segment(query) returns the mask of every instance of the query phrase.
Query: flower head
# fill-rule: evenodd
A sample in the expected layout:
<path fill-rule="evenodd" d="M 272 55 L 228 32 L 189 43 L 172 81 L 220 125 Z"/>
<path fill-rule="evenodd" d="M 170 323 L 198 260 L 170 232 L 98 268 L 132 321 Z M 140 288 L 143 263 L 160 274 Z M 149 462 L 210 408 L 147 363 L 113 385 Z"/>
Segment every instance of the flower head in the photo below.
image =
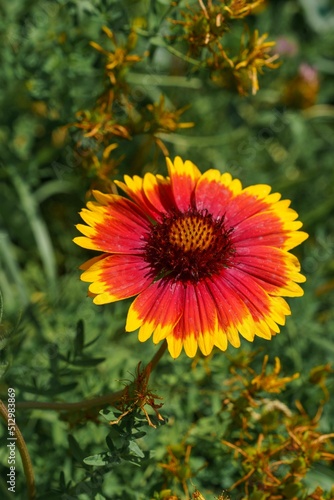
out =
<path fill-rule="evenodd" d="M 84 264 L 81 279 L 91 283 L 89 289 L 96 304 L 104 304 L 136 296 L 129 309 L 126 324 L 126 331 L 139 330 L 139 341 L 145 341 L 153 335 L 153 342 L 157 343 L 166 338 L 170 354 L 176 359 L 184 348 L 188 357 L 193 357 L 199 347 L 204 355 L 209 355 L 215 345 L 224 351 L 229 343 L 236 347 L 240 347 L 240 335 L 251 342 L 256 335 L 269 340 L 285 322 L 285 316 L 290 314 L 289 306 L 281 296 L 300 296 L 304 293 L 298 284 L 306 280 L 301 274 L 298 259 L 288 251 L 307 239 L 307 234 L 299 230 L 303 223 L 296 221 L 298 214 L 289 207 L 290 200 L 280 200 L 280 193 L 270 194 L 271 188 L 266 185 L 256 185 L 243 189 L 240 181 L 213 169 L 202 174 L 194 164 L 177 157 L 174 162 L 167 159 L 169 177 L 147 173 L 143 178 L 124 176 L 124 182 L 116 182 L 128 197 L 94 191 L 96 202 L 89 202 L 80 214 L 87 225 L 79 224 L 78 228 L 83 235 L 74 239 L 77 245 L 103 253 Z"/>

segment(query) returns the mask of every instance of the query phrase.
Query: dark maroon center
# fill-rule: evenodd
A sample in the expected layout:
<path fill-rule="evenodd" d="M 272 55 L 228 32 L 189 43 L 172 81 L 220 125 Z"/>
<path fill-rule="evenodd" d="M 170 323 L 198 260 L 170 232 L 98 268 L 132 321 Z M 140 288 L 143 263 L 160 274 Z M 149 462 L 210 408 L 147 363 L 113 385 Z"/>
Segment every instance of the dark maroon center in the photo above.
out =
<path fill-rule="evenodd" d="M 232 229 L 226 230 L 224 223 L 224 218 L 215 219 L 206 210 L 200 211 L 191 209 L 184 213 L 178 212 L 170 214 L 164 216 L 161 222 L 154 225 L 146 237 L 145 256 L 145 261 L 149 263 L 153 274 L 158 279 L 167 276 L 171 279 L 178 281 L 188 281 L 197 282 L 203 278 L 217 274 L 225 267 L 229 267 L 234 251 L 231 239 Z"/>

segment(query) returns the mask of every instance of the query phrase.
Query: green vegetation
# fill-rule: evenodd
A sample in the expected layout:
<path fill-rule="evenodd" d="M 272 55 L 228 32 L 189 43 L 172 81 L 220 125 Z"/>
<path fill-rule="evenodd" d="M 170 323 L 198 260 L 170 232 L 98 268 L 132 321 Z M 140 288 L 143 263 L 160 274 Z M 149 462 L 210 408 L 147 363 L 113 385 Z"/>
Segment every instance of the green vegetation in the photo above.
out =
<path fill-rule="evenodd" d="M 333 140 L 334 100 L 333 75 L 334 11 L 329 1 L 298 0 L 254 2 L 260 5 L 249 15 L 219 17 L 218 5 L 237 2 L 78 0 L 18 0 L 0 5 L 1 70 L 0 165 L 0 287 L 2 291 L 0 339 L 1 400 L 7 405 L 9 387 L 16 391 L 16 420 L 31 458 L 38 499 L 146 500 L 200 498 L 260 499 L 333 499 L 333 417 L 334 293 Z M 304 296 L 290 301 L 292 312 L 280 334 L 269 342 L 258 338 L 251 344 L 191 360 L 183 354 L 175 362 L 166 353 L 150 376 L 144 369 L 159 349 L 151 341 L 139 344 L 136 333 L 125 333 L 124 326 L 130 300 L 104 306 L 95 306 L 87 295 L 87 284 L 80 281 L 79 266 L 93 255 L 73 244 L 80 212 L 94 187 L 110 192 L 113 180 L 149 171 L 166 175 L 165 154 L 192 160 L 202 171 L 213 167 L 239 178 L 244 185 L 267 183 L 291 201 L 310 237 L 296 252 L 307 279 Z M 254 72 L 231 70 L 222 53 L 215 58 L 214 40 L 221 40 L 229 58 L 246 57 L 254 48 L 254 31 L 277 43 L 270 54 L 280 53 L 280 66 L 269 67 L 267 48 L 259 51 L 261 62 L 255 67 L 260 89 L 256 91 Z M 6 483 L 8 470 L 7 425 L 0 425 L 0 498 L 14 498 Z M 18 444 L 16 448 L 16 498 L 25 498 L 28 492 Z M 118 392 L 132 382 L 119 405 L 75 403 Z M 250 52 L 245 55 L 240 48 L 242 36 Z M 210 7 L 218 9 L 210 25 Z M 217 30 L 225 21 L 228 29 Z"/>

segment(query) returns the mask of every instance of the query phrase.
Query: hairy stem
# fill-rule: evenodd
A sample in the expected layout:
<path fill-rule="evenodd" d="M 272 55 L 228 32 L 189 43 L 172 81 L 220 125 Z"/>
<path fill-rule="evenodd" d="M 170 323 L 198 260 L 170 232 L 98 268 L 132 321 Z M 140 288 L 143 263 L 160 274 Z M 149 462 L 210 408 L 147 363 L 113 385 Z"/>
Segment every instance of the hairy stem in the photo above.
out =
<path fill-rule="evenodd" d="M 19 427 L 15 423 L 15 431 L 16 443 L 19 450 L 23 466 L 26 479 L 29 500 L 32 500 L 36 498 L 36 493 L 34 475 L 33 468 L 29 453 L 24 439 Z M 8 412 L 6 407 L 2 400 L 0 400 L 0 414 L 4 421 L 8 424 Z"/>
<path fill-rule="evenodd" d="M 121 390 L 113 393 L 95 397 L 93 398 L 72 403 L 58 402 L 43 402 L 33 401 L 17 402 L 15 407 L 22 409 L 36 409 L 49 410 L 73 412 L 98 408 L 108 404 L 111 405 L 120 400 L 126 390 L 130 387 L 128 386 Z M 161 346 L 147 366 L 150 370 L 152 372 L 163 355 L 167 347 L 167 343 L 165 340 Z M 131 382 L 130 386 L 134 384 Z"/>

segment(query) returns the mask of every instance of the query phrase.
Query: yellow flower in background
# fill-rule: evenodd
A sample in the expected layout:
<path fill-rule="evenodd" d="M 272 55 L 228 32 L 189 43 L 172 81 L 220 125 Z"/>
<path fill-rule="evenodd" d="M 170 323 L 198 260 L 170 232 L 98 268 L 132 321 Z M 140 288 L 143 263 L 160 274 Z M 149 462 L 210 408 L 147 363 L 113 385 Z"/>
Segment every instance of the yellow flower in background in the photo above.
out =
<path fill-rule="evenodd" d="M 229 342 L 235 347 L 240 347 L 240 335 L 249 341 L 253 341 L 255 336 L 269 339 L 278 332 L 290 310 L 283 296 L 293 297 L 304 295 L 299 284 L 305 281 L 297 258 L 289 252 L 309 236 L 299 230 L 303 224 L 297 220 L 298 214 L 289 207 L 290 200 L 280 200 L 281 195 L 277 193 L 270 194 L 271 188 L 267 185 L 255 185 L 243 189 L 240 181 L 213 169 L 202 174 L 192 162 L 177 157 L 174 162 L 167 158 L 169 177 L 147 173 L 143 178 L 124 176 L 124 182 L 115 182 L 127 195 L 105 194 L 94 190 L 95 202 L 89 202 L 80 214 L 86 225 L 80 224 L 76 226 L 83 235 L 74 239 L 77 245 L 103 253 L 84 264 L 81 279 L 90 283 L 89 290 L 96 304 L 104 304 L 136 296 L 128 312 L 125 330 L 130 332 L 139 329 L 139 341 L 146 341 L 153 335 L 154 344 L 166 338 L 170 355 L 177 359 L 183 348 L 189 357 L 195 356 L 198 348 L 207 356 L 215 346 L 225 351 Z"/>
<path fill-rule="evenodd" d="M 90 41 L 90 45 L 106 57 L 106 62 L 105 69 L 110 81 L 114 86 L 117 82 L 117 72 L 123 71 L 127 67 L 131 66 L 137 62 L 141 61 L 142 57 L 136 54 L 132 54 L 130 53 L 136 44 L 137 35 L 131 31 L 128 37 L 127 43 L 123 46 L 121 46 L 116 43 L 115 35 L 108 27 L 104 26 L 102 29 L 107 36 L 111 41 L 114 47 L 114 50 L 107 50 L 94 41 Z"/>

